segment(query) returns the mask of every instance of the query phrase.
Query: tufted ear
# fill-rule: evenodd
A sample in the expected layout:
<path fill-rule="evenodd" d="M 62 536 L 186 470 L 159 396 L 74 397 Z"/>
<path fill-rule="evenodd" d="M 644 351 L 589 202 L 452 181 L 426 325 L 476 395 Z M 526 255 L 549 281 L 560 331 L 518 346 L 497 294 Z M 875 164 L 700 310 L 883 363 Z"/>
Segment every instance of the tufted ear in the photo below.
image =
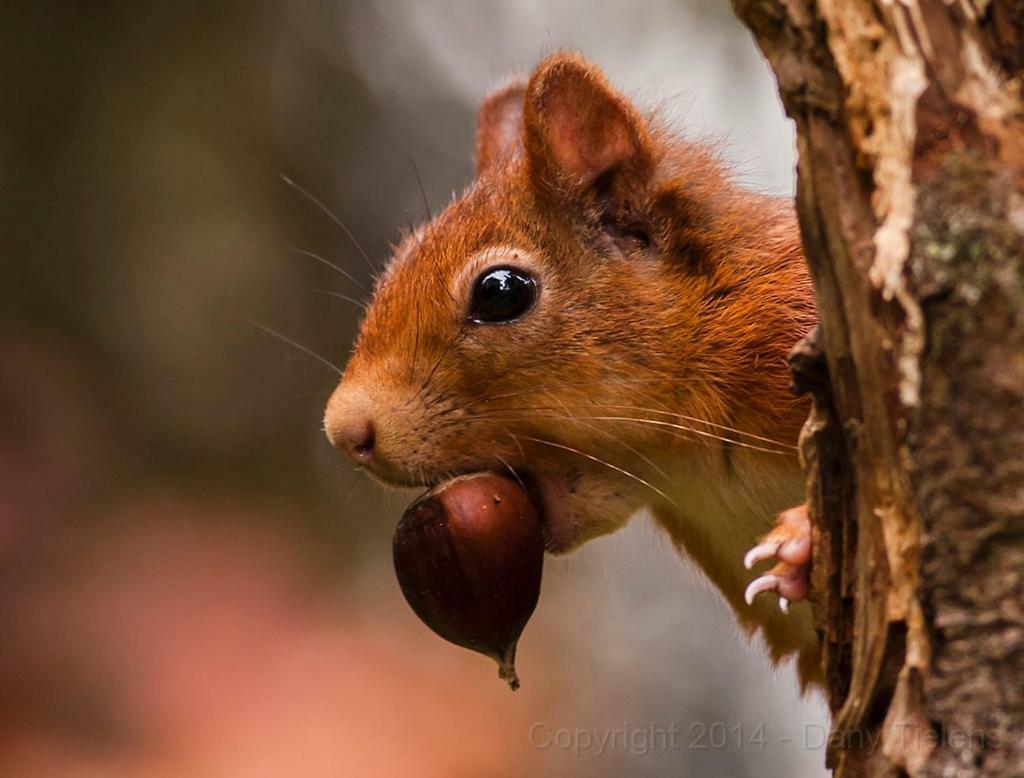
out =
<path fill-rule="evenodd" d="M 526 89 L 526 79 L 517 79 L 490 93 L 483 103 L 478 113 L 476 137 L 475 172 L 477 176 L 497 160 L 507 157 L 522 146 L 522 124 L 524 97 Z"/>
<path fill-rule="evenodd" d="M 579 55 L 563 52 L 550 56 L 538 66 L 527 86 L 524 109 L 525 142 L 531 177 L 538 185 L 580 193 L 597 186 L 610 184 L 609 178 L 621 174 L 629 178 L 648 176 L 652 168 L 652 144 L 646 123 L 629 101 L 611 87 L 600 70 Z"/>

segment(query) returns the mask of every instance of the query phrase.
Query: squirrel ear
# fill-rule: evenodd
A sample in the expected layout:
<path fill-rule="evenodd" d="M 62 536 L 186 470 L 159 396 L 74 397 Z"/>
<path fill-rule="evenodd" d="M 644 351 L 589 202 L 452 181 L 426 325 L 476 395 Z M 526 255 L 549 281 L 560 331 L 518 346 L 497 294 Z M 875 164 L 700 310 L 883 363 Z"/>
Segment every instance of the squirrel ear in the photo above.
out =
<path fill-rule="evenodd" d="M 525 141 L 532 179 L 546 185 L 565 186 L 578 190 L 589 188 L 601 177 L 613 172 L 644 175 L 650 170 L 652 158 L 650 137 L 645 122 L 630 102 L 610 86 L 601 70 L 577 54 L 562 52 L 549 57 L 538 66 L 528 84 L 524 109 Z"/>
<path fill-rule="evenodd" d="M 478 113 L 476 137 L 475 172 L 478 176 L 497 159 L 506 156 L 522 145 L 522 125 L 524 97 L 526 89 L 526 79 L 516 79 L 490 93 L 481 106 Z"/>

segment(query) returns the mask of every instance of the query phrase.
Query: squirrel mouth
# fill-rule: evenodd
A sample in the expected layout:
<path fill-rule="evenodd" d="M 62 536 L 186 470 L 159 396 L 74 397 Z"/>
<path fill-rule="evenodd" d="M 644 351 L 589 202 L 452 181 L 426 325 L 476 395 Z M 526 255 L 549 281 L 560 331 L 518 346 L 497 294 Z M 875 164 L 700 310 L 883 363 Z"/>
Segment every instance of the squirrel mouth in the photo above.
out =
<path fill-rule="evenodd" d="M 577 534 L 574 522 L 563 504 L 564 486 L 553 476 L 539 476 L 528 470 L 517 470 L 513 472 L 526 491 L 528 497 L 539 515 L 546 552 L 553 554 L 563 554 L 575 547 Z"/>
<path fill-rule="evenodd" d="M 551 551 L 551 534 L 549 530 L 549 519 L 548 502 L 536 476 L 528 470 L 515 470 L 510 468 L 512 474 L 525 490 L 527 496 L 537 512 L 539 517 L 546 550 Z"/>

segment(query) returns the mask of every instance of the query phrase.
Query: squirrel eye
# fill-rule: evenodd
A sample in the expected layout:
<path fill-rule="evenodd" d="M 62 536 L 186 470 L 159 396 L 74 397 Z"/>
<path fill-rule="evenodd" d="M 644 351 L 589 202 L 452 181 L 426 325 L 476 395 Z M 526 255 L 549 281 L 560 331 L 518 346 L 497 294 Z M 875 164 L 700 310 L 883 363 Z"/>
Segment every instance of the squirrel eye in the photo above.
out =
<path fill-rule="evenodd" d="M 524 271 L 513 267 L 495 267 L 484 271 L 475 281 L 472 289 L 469 310 L 469 319 L 476 323 L 493 323 L 510 322 L 524 315 L 534 304 L 537 294 L 537 284 L 533 277 Z"/>

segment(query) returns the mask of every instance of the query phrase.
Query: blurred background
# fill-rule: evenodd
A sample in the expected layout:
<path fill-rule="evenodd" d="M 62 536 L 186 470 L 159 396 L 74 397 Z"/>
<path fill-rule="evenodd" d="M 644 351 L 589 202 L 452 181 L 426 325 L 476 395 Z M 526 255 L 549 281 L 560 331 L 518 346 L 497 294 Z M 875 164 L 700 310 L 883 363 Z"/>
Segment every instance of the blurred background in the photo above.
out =
<path fill-rule="evenodd" d="M 541 603 L 519 647 L 520 692 L 511 695 L 488 660 L 444 643 L 418 622 L 402 599 L 390 565 L 390 534 L 410 495 L 385 493 L 336 455 L 321 433 L 322 407 L 337 378 L 326 366 L 255 325 L 270 328 L 338 365 L 345 361 L 361 310 L 320 290 L 359 295 L 343 277 L 296 249 L 321 255 L 366 282 L 370 272 L 336 223 L 280 177 L 286 175 L 337 213 L 375 262 L 387 257 L 390 241 L 469 182 L 475 106 L 491 86 L 559 47 L 574 47 L 603 65 L 612 81 L 645 105 L 660 104 L 688 135 L 723 139 L 738 178 L 760 190 L 791 193 L 794 143 L 766 66 L 724 1 L 654 0 L 643 3 L 498 1 L 232 2 L 213 3 L 1 3 L 0 18 L 0 776 L 364 776 L 811 776 L 824 774 L 825 706 L 815 697 L 800 699 L 791 669 L 770 670 L 760 645 L 742 639 L 717 595 L 642 516 L 623 532 L 547 565 Z"/>

